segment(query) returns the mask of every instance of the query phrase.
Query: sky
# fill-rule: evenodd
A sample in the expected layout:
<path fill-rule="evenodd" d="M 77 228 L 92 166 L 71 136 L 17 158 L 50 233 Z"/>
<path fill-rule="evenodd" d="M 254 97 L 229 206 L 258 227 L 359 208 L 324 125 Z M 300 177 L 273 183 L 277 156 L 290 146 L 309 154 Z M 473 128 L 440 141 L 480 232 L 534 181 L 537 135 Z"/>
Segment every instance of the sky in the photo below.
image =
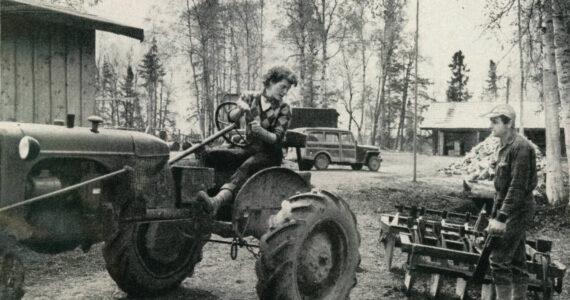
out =
<path fill-rule="evenodd" d="M 489 60 L 499 61 L 498 72 L 501 77 L 498 87 L 504 87 L 508 75 L 511 79 L 511 99 L 517 99 L 519 80 L 518 48 L 511 49 L 507 42 L 516 31 L 508 26 L 503 27 L 502 36 L 496 36 L 496 32 L 482 31 L 487 21 L 485 14 L 485 0 L 426 0 L 420 1 L 419 30 L 419 52 L 426 59 L 419 64 L 419 75 L 430 79 L 434 84 L 429 91 L 430 95 L 438 101 L 446 101 L 446 91 L 451 74 L 449 67 L 453 53 L 460 50 L 465 54 L 465 62 L 470 70 L 468 88 L 473 95 L 473 101 L 479 101 L 488 76 Z M 167 22 L 169 18 L 177 18 L 177 16 L 160 15 L 155 6 L 160 2 L 149 0 L 106 0 L 95 7 L 87 9 L 92 13 L 119 22 L 144 28 L 147 33 L 154 22 Z M 98 33 L 98 42 L 105 45 L 116 44 L 118 49 L 134 52 L 134 56 L 139 56 L 146 51 L 146 46 L 133 39 L 106 33 Z M 264 52 L 264 66 L 287 62 L 288 51 L 280 48 L 284 46 L 268 42 L 269 47 Z M 265 36 L 266 41 L 276 41 L 276 30 L 271 25 L 273 20 L 280 17 L 280 13 L 276 10 L 274 1 L 267 1 Z M 413 33 L 415 28 L 416 1 L 410 0 L 407 5 L 406 10 L 409 21 L 405 29 L 406 32 Z M 191 92 L 178 89 L 177 97 L 185 99 L 191 96 Z M 299 93 L 294 88 L 288 97 L 294 97 Z M 504 91 L 500 91 L 499 98 L 505 98 Z M 179 111 L 184 109 L 180 104 Z M 534 92 L 530 91 L 531 99 Z"/>

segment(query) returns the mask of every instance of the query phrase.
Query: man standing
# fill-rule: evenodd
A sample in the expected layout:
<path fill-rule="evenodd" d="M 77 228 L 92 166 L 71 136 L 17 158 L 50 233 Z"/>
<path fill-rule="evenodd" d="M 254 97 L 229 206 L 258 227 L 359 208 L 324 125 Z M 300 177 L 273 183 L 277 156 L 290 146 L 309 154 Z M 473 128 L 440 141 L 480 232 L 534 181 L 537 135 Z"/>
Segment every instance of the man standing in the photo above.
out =
<path fill-rule="evenodd" d="M 525 245 L 525 233 L 534 215 L 535 205 L 532 192 L 537 184 L 536 155 L 535 150 L 528 140 L 517 133 L 514 127 L 516 116 L 514 109 L 509 104 L 502 104 L 495 106 L 487 115 L 491 121 L 492 134 L 500 139 L 501 143 L 497 151 L 497 155 L 494 184 L 496 191 L 491 218 L 488 228 L 489 233 L 502 236 L 490 256 L 490 267 L 497 294 L 497 299 L 526 299 L 528 275 L 526 266 Z"/>

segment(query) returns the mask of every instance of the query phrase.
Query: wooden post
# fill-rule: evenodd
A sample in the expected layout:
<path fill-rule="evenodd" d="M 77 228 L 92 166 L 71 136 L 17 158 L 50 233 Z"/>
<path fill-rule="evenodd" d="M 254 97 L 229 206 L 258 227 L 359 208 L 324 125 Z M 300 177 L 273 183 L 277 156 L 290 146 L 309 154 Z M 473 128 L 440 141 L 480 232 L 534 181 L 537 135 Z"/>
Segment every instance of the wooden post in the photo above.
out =
<path fill-rule="evenodd" d="M 389 233 L 384 241 L 382 242 L 384 247 L 385 258 L 385 262 L 387 266 L 387 271 L 391 270 L 392 263 L 393 259 L 393 253 L 395 245 L 395 238 L 393 234 Z"/>
<path fill-rule="evenodd" d="M 466 290 L 467 288 L 467 281 L 463 278 L 457 278 L 456 283 L 456 296 L 460 298 L 458 299 L 464 299 Z"/>
<path fill-rule="evenodd" d="M 414 283 L 415 277 L 412 270 L 410 269 L 409 268 L 406 272 L 404 282 L 406 290 L 406 292 L 410 292 L 412 288 Z"/>
<path fill-rule="evenodd" d="M 438 144 L 439 142 L 438 149 L 438 154 L 443 156 L 444 155 L 445 137 L 444 132 L 440 130 L 438 130 Z"/>
<path fill-rule="evenodd" d="M 419 0 L 416 0 L 416 22 L 415 45 L 415 87 L 414 91 L 415 95 L 414 104 L 414 121 L 413 144 L 413 153 L 414 151 L 413 160 L 413 182 L 416 182 L 417 160 L 417 133 L 418 119 L 417 114 L 418 84 L 418 52 L 419 46 L 418 42 L 419 38 Z"/>
<path fill-rule="evenodd" d="M 481 300 L 494 300 L 495 298 L 495 289 L 493 284 L 491 283 L 486 283 L 488 284 L 483 284 L 481 290 Z"/>
<path fill-rule="evenodd" d="M 439 292 L 439 288 L 440 274 L 436 273 L 432 273 L 434 274 L 431 274 L 430 283 L 430 291 L 429 293 L 432 298 L 436 298 Z"/>

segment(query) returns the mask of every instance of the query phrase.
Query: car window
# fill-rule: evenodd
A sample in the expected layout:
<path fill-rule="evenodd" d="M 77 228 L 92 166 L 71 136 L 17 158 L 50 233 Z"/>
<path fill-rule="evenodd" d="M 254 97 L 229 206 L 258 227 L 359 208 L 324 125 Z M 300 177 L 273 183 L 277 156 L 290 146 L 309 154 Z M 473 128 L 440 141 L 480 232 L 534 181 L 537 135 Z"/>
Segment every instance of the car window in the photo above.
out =
<path fill-rule="evenodd" d="M 352 134 L 348 133 L 342 133 L 341 136 L 341 143 L 344 145 L 353 145 L 354 143 L 353 137 Z"/>
<path fill-rule="evenodd" d="M 308 134 L 307 141 L 316 142 L 323 141 L 323 133 L 321 132 L 309 132 Z"/>
<path fill-rule="evenodd" d="M 339 140 L 338 133 L 326 133 L 325 135 L 325 139 L 326 143 L 337 143 L 338 145 Z"/>

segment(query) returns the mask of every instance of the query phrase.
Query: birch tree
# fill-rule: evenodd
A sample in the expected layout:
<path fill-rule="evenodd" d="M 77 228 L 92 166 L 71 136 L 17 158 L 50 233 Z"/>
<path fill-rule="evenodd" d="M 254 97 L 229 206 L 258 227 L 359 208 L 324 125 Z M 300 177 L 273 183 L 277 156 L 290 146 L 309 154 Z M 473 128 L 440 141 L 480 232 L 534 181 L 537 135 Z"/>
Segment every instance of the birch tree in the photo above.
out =
<path fill-rule="evenodd" d="M 570 153 L 570 47 L 569 16 L 570 9 L 567 2 L 559 0 L 552 0 L 553 26 L 555 53 L 555 59 L 557 74 L 559 94 L 562 101 L 563 113 L 564 122 L 563 120 L 566 148 L 566 154 Z M 567 206 L 567 198 L 563 204 Z"/>
<path fill-rule="evenodd" d="M 554 47 L 552 16 L 552 8 L 550 0 L 544 0 L 543 5 L 543 15 L 542 38 L 544 50 L 543 65 L 544 106 L 545 110 L 546 152 L 547 165 L 546 180 L 546 192 L 549 203 L 556 206 L 567 201 L 568 194 L 568 190 L 564 187 L 564 183 L 560 161 L 561 157 L 559 111 L 560 98 L 557 80 Z"/>

